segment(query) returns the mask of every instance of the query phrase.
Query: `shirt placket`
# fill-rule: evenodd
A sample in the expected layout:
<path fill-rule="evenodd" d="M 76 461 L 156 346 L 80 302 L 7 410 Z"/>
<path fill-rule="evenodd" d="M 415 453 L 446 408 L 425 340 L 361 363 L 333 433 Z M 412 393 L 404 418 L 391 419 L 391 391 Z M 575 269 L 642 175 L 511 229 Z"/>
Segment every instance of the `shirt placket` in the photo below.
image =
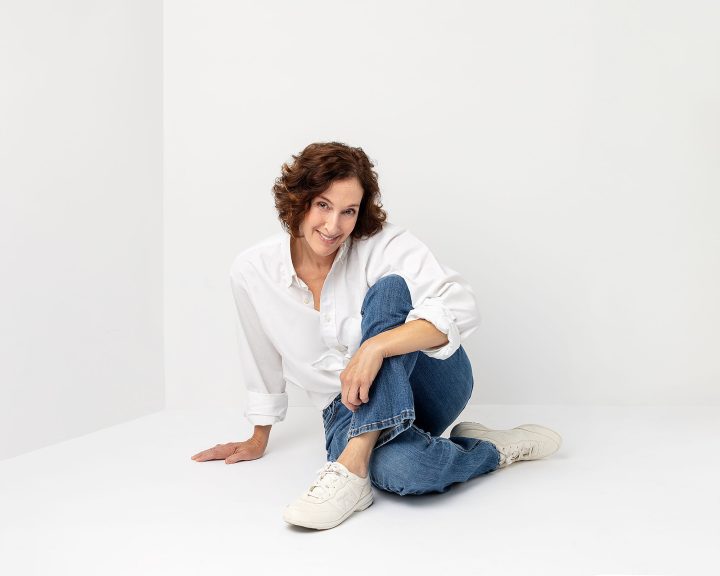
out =
<path fill-rule="evenodd" d="M 310 305 L 313 297 L 311 292 L 307 284 L 298 277 L 297 280 L 299 285 L 302 290 L 303 294 L 303 303 L 306 305 Z"/>
<path fill-rule="evenodd" d="M 341 349 L 338 337 L 335 320 L 336 310 L 335 285 L 334 276 L 336 270 L 335 261 L 325 280 L 321 293 L 320 313 L 321 329 L 321 335 L 326 345 L 330 348 Z"/>

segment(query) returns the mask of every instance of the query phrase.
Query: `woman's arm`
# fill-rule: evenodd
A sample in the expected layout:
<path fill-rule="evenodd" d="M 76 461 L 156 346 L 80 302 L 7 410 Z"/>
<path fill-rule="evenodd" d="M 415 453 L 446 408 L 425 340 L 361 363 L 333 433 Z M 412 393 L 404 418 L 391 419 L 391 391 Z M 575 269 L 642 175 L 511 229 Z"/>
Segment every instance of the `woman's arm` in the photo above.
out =
<path fill-rule="evenodd" d="M 264 447 L 266 447 L 269 439 L 270 431 L 273 425 L 255 425 L 254 428 L 253 439 L 257 440 Z"/>
<path fill-rule="evenodd" d="M 271 425 L 264 426 L 255 426 L 255 431 L 253 435 L 250 439 L 240 442 L 232 442 L 224 444 L 218 444 L 213 447 L 200 452 L 192 456 L 191 459 L 198 462 L 217 460 L 223 459 L 228 464 L 258 459 L 264 455 L 267 446 Z"/>
<path fill-rule="evenodd" d="M 381 278 L 391 274 L 401 275 L 408 285 L 413 305 L 404 324 L 416 324 L 415 320 L 426 320 L 447 337 L 446 344 L 420 350 L 428 356 L 443 360 L 450 357 L 458 349 L 462 342 L 478 328 L 480 318 L 474 293 L 469 283 L 455 271 L 441 264 L 426 245 L 406 229 L 394 225 L 386 227 L 364 244 L 360 242 L 358 249 L 361 259 L 366 262 L 366 277 L 368 286 L 372 286 Z M 407 345 L 390 345 L 390 355 L 416 350 L 414 341 L 419 342 L 422 337 L 416 326 Z M 434 333 L 425 331 L 425 336 L 432 339 Z M 403 341 L 408 334 L 400 332 Z M 442 341 L 438 340 L 431 340 L 434 345 Z"/>
<path fill-rule="evenodd" d="M 447 335 L 440 331 L 429 321 L 422 319 L 418 319 L 406 323 L 390 330 L 381 333 L 367 340 L 364 345 L 376 349 L 385 358 L 421 350 L 445 346 L 448 342 Z"/>
<path fill-rule="evenodd" d="M 423 319 L 418 319 L 381 333 L 365 341 L 352 358 L 345 369 L 340 375 L 342 403 L 350 410 L 354 412 L 361 404 L 369 401 L 369 390 L 386 357 L 442 346 L 448 343 L 447 336 L 436 328 L 431 322 Z"/>
<path fill-rule="evenodd" d="M 242 272 L 240 263 L 231 270 L 231 286 L 238 314 L 238 343 L 244 382 L 247 389 L 245 415 L 254 426 L 266 426 L 284 420 L 288 403 L 281 357 L 263 328 L 259 313 L 254 304 L 250 295 L 251 291 Z M 256 292 L 262 287 L 256 286 L 252 289 Z"/>

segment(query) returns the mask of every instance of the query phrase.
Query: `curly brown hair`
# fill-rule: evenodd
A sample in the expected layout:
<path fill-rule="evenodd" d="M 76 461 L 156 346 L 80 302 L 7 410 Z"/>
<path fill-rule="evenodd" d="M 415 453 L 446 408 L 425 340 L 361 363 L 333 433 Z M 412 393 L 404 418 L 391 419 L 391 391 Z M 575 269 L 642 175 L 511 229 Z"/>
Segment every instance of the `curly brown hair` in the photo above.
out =
<path fill-rule="evenodd" d="M 356 239 L 373 235 L 380 231 L 388 215 L 382 208 L 377 172 L 371 169 L 375 166 L 361 148 L 354 148 L 338 142 L 311 143 L 298 156 L 294 155 L 292 164 L 283 163 L 282 168 L 282 175 L 276 179 L 272 190 L 279 219 L 284 229 L 294 237 L 299 237 L 299 228 L 314 198 L 327 190 L 334 181 L 357 177 L 363 189 L 363 196 L 358 212 L 358 217 L 351 236 Z"/>

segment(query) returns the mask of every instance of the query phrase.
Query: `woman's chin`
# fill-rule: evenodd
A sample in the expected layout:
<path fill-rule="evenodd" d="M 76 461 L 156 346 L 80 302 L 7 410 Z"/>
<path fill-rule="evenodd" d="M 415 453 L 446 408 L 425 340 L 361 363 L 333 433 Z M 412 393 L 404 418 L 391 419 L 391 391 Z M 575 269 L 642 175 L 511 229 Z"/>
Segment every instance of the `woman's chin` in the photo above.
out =
<path fill-rule="evenodd" d="M 320 247 L 313 247 L 314 252 L 319 256 L 329 256 L 333 254 L 333 253 L 337 251 L 337 247 L 318 246 Z"/>

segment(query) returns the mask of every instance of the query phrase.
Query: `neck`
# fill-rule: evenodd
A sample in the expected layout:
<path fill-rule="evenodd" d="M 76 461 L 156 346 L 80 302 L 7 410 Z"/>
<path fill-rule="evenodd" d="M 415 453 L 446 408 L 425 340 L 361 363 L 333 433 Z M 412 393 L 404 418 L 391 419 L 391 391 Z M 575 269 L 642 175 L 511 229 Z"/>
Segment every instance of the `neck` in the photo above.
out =
<path fill-rule="evenodd" d="M 308 245 L 304 238 L 291 238 L 291 255 L 294 266 L 296 270 L 300 269 L 316 273 L 327 273 L 331 268 L 339 248 L 335 250 L 332 254 L 326 257 L 319 257 Z"/>

